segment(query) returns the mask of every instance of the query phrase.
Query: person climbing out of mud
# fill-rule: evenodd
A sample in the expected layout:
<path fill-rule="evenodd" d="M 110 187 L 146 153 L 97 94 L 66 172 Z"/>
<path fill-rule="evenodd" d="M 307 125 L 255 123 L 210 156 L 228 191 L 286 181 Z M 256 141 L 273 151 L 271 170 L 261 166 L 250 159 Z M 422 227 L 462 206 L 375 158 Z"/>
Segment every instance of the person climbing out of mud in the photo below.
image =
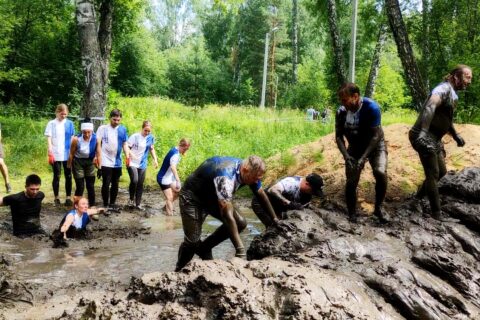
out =
<path fill-rule="evenodd" d="M 41 183 L 41 179 L 37 174 L 33 174 L 26 177 L 25 190 L 19 193 L 6 196 L 0 199 L 0 205 L 5 206 L 10 206 L 11 211 L 13 232 L 14 236 L 27 237 L 36 234 L 41 234 L 46 235 L 46 233 L 41 226 L 40 221 L 41 204 L 45 196 L 43 192 L 40 191 Z"/>
<path fill-rule="evenodd" d="M 94 187 L 95 181 L 95 167 L 98 163 L 98 159 L 101 157 L 100 152 L 100 148 L 97 148 L 97 141 L 95 133 L 93 132 L 94 126 L 87 117 L 80 125 L 81 133 L 73 138 L 70 150 L 70 155 L 67 163 L 67 167 L 72 169 L 76 187 L 74 195 L 75 199 L 83 196 L 85 185 L 87 190 L 89 205 L 91 206 L 95 206 L 95 191 Z"/>
<path fill-rule="evenodd" d="M 338 95 L 341 105 L 336 114 L 336 142 L 339 149 L 345 160 L 346 184 L 345 191 L 346 202 L 349 218 L 352 222 L 356 222 L 358 218 L 357 207 L 357 188 L 361 173 L 367 160 L 368 160 L 372 168 L 373 174 L 376 181 L 375 190 L 376 193 L 374 215 L 378 217 L 383 224 L 389 220 L 382 208 L 387 188 L 387 151 L 384 139 L 384 133 L 381 124 L 381 114 L 379 105 L 373 100 L 365 97 L 361 97 L 359 87 L 353 83 L 344 83 L 338 91 Z M 345 143 L 345 137 L 348 143 L 348 148 Z"/>
<path fill-rule="evenodd" d="M 147 120 L 142 122 L 142 130 L 130 136 L 127 142 L 130 149 L 130 161 L 127 167 L 130 179 L 129 190 L 129 199 L 128 206 L 133 207 L 140 211 L 144 211 L 141 201 L 143 193 L 144 181 L 145 179 L 149 152 L 152 155 L 155 168 L 158 168 L 158 162 L 154 147 L 155 139 L 151 133 L 152 125 L 150 121 Z"/>
<path fill-rule="evenodd" d="M 88 201 L 85 197 L 79 197 L 74 200 L 73 209 L 64 215 L 60 223 L 59 228 L 52 233 L 51 238 L 54 242 L 54 247 L 64 246 L 68 246 L 65 240 L 73 238 L 80 238 L 85 237 L 87 231 L 86 226 L 90 223 L 91 219 L 90 217 L 99 213 L 105 213 L 105 208 L 89 208 Z"/>
<path fill-rule="evenodd" d="M 309 204 L 313 195 L 323 197 L 323 180 L 321 176 L 315 173 L 311 173 L 305 177 L 297 176 L 283 178 L 265 190 L 271 204 L 276 214 L 277 218 L 281 219 L 285 218 L 284 214 L 289 210 L 301 210 Z M 252 200 L 252 209 L 265 226 L 268 226 L 272 224 L 272 220 L 267 209 L 266 211 L 256 196 Z"/>
<path fill-rule="evenodd" d="M 248 185 L 269 213 L 272 224 L 279 224 L 279 220 L 276 216 L 266 194 L 262 188 L 261 181 L 266 169 L 264 161 L 260 157 L 253 155 L 244 160 L 231 157 L 213 157 L 206 160 L 187 178 L 179 196 L 180 210 L 184 232 L 184 240 L 179 249 L 178 260 L 176 266 L 176 271 L 180 270 L 197 254 L 204 260 L 212 260 L 212 249 L 225 240 L 230 238 L 235 248 L 237 257 L 246 257 L 246 252 L 239 233 L 247 227 L 246 219 L 233 206 L 233 195 L 241 186 Z M 200 241 L 203 222 L 208 214 L 222 221 L 224 223 L 204 240 Z"/>
<path fill-rule="evenodd" d="M 102 183 L 101 192 L 104 207 L 108 207 L 108 211 L 120 212 L 120 207 L 116 205 L 116 201 L 118 193 L 119 181 L 122 174 L 122 160 L 121 153 L 124 152 L 127 165 L 128 166 L 130 160 L 129 155 L 129 149 L 127 143 L 128 136 L 126 128 L 120 124 L 122 117 L 121 110 L 115 109 L 110 112 L 109 118 L 111 123 L 99 127 L 96 134 L 97 138 L 97 145 L 101 150 L 101 157 L 100 161 Z"/>
<path fill-rule="evenodd" d="M 462 147 L 466 144 L 464 140 L 457 132 L 453 124 L 453 115 L 458 100 L 457 91 L 466 89 L 470 84 L 472 80 L 472 70 L 469 66 L 463 65 L 458 65 L 444 78 L 444 82 L 441 83 L 434 88 L 424 104 L 414 125 L 409 132 L 409 139 L 413 148 L 418 152 L 425 174 L 425 179 L 415 197 L 422 198 L 427 194 L 430 204 L 432 217 L 436 219 L 443 220 L 437 183 L 446 173 L 445 157 L 446 155 L 442 139 L 445 134 L 450 134 L 457 144 L 458 147 Z"/>
<path fill-rule="evenodd" d="M 179 142 L 178 146 L 171 148 L 164 158 L 160 169 L 157 175 L 157 181 L 165 197 L 166 201 L 164 209 L 165 209 L 165 215 L 169 216 L 173 216 L 173 203 L 178 197 L 181 187 L 181 183 L 177 168 L 182 156 L 190 149 L 190 141 L 183 137 Z"/>

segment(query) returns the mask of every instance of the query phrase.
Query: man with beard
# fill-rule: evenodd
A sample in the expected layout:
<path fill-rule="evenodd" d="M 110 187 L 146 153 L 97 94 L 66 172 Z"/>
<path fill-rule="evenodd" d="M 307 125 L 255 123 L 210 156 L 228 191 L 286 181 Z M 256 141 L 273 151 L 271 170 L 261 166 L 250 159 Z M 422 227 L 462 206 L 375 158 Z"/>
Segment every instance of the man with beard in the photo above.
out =
<path fill-rule="evenodd" d="M 439 194 L 437 184 L 440 178 L 446 174 L 445 155 L 446 155 L 442 141 L 442 137 L 448 133 L 453 137 L 459 147 L 463 147 L 466 143 L 463 139 L 456 131 L 453 125 L 453 115 L 458 99 L 456 91 L 461 90 L 465 90 L 472 81 L 472 70 L 469 66 L 463 65 L 458 65 L 445 77 L 444 81 L 434 88 L 421 110 L 416 122 L 409 133 L 409 139 L 414 149 L 418 152 L 425 174 L 425 180 L 417 193 L 417 199 L 427 195 L 430 203 L 432 218 L 442 220 Z"/>

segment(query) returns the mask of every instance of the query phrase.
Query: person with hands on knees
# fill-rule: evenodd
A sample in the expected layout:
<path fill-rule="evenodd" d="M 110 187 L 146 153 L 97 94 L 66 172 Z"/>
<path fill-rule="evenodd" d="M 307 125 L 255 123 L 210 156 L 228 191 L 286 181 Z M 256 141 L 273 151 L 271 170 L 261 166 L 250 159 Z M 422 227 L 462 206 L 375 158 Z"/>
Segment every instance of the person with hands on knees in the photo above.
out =
<path fill-rule="evenodd" d="M 315 173 L 311 173 L 305 177 L 297 176 L 283 178 L 265 190 L 271 204 L 279 220 L 284 218 L 284 213 L 289 210 L 303 210 L 310 202 L 313 195 L 323 197 L 323 180 L 321 176 Z M 272 224 L 271 218 L 267 212 L 260 203 L 259 198 L 255 197 L 252 200 L 252 209 L 266 227 Z"/>
<path fill-rule="evenodd" d="M 141 202 L 143 191 L 143 186 L 145 178 L 148 161 L 148 154 L 151 153 L 153 158 L 155 168 L 158 168 L 158 162 L 154 147 L 155 140 L 151 132 L 152 126 L 150 121 L 143 121 L 141 132 L 136 133 L 129 137 L 127 142 L 130 149 L 130 157 L 126 159 L 127 161 L 127 169 L 130 177 L 129 194 L 130 198 L 128 203 L 129 207 L 134 207 L 138 210 L 143 211 L 143 207 L 141 206 Z"/>
<path fill-rule="evenodd" d="M 261 179 L 265 172 L 265 164 L 260 157 L 253 155 L 244 160 L 231 157 L 212 157 L 203 162 L 186 180 L 179 196 L 181 217 L 184 233 L 184 240 L 179 249 L 178 260 L 176 266 L 176 271 L 180 270 L 197 254 L 204 260 L 212 260 L 212 249 L 226 239 L 230 239 L 235 247 L 237 257 L 246 257 L 246 252 L 239 233 L 247 227 L 247 221 L 233 205 L 233 195 L 241 186 L 248 185 L 254 194 L 266 209 L 274 225 L 280 223 L 261 184 Z M 202 226 L 208 213 L 221 221 L 222 225 L 201 242 Z"/>
<path fill-rule="evenodd" d="M 95 191 L 94 187 L 95 181 L 95 167 L 98 166 L 98 159 L 101 157 L 100 152 L 100 148 L 97 148 L 97 139 L 95 133 L 93 132 L 94 128 L 93 123 L 90 122 L 90 119 L 86 118 L 80 125 L 81 133 L 73 138 L 67 165 L 68 168 L 72 169 L 76 187 L 75 194 L 74 192 L 75 198 L 82 197 L 86 184 L 89 206 L 95 206 Z"/>
<path fill-rule="evenodd" d="M 424 104 L 414 125 L 409 132 L 409 139 L 412 146 L 418 153 L 425 173 L 425 180 L 416 194 L 417 198 L 421 198 L 427 194 L 430 204 L 432 217 L 436 219 L 442 220 L 440 200 L 438 190 L 437 182 L 446 174 L 445 155 L 446 155 L 442 141 L 442 137 L 448 132 L 456 142 L 458 147 L 463 147 L 465 143 L 464 139 L 458 134 L 453 124 L 453 116 L 456 106 L 458 100 L 457 91 L 466 89 L 470 84 L 472 80 L 472 70 L 469 66 L 463 65 L 458 65 L 445 77 L 444 81 L 435 87 Z"/>
<path fill-rule="evenodd" d="M 379 105 L 373 100 L 369 98 L 360 96 L 360 91 L 357 85 L 353 83 L 344 83 L 338 91 L 338 95 L 341 105 L 336 114 L 336 142 L 339 149 L 345 160 L 346 182 L 345 193 L 346 201 L 349 218 L 352 222 L 356 222 L 358 217 L 357 210 L 357 188 L 361 173 L 367 160 L 368 160 L 371 166 L 376 183 L 375 188 L 375 207 L 374 214 L 383 223 L 388 222 L 388 218 L 382 207 L 387 188 L 387 151 L 384 139 L 384 133 L 381 124 L 381 114 Z M 348 143 L 348 148 L 345 142 L 345 137 Z"/>
<path fill-rule="evenodd" d="M 67 119 L 68 111 L 67 105 L 63 104 L 59 104 L 56 108 L 56 118 L 48 122 L 44 134 L 47 138 L 48 148 L 48 161 L 53 170 L 53 177 L 52 186 L 54 193 L 55 200 L 54 201 L 55 205 L 60 205 L 59 192 L 59 184 L 61 171 L 63 166 L 65 181 L 65 189 L 66 195 L 65 206 L 72 206 L 71 194 L 72 188 L 72 176 L 71 169 L 66 165 L 70 154 L 71 141 L 75 134 L 74 126 L 72 121 Z"/>
<path fill-rule="evenodd" d="M 102 184 L 101 193 L 104 207 L 108 207 L 109 211 L 119 212 L 120 208 L 115 204 L 118 193 L 119 181 L 122 174 L 122 159 L 121 154 L 123 149 L 127 164 L 129 160 L 129 150 L 127 142 L 128 139 L 127 130 L 124 126 L 120 124 L 122 117 L 121 110 L 115 109 L 110 112 L 110 123 L 99 127 L 96 134 L 97 138 L 97 146 L 100 150 L 101 157 L 100 161 L 101 167 Z"/>
<path fill-rule="evenodd" d="M 185 138 L 182 138 L 177 146 L 171 148 L 163 160 L 162 165 L 157 175 L 157 181 L 161 188 L 166 200 L 165 209 L 165 213 L 168 217 L 173 215 L 173 203 L 178 197 L 181 188 L 181 184 L 177 167 L 183 155 L 190 149 L 190 141 Z"/>

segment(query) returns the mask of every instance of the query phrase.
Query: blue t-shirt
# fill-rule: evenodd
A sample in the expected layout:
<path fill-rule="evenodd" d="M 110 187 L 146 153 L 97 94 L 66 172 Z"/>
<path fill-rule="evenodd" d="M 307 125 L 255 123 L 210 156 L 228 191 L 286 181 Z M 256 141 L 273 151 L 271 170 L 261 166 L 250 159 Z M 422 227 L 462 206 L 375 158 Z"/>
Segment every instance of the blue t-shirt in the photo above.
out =
<path fill-rule="evenodd" d="M 215 204 L 220 200 L 231 201 L 235 192 L 241 187 L 245 185 L 241 179 L 240 172 L 240 167 L 242 163 L 242 159 L 230 157 L 222 157 L 216 156 L 205 160 L 186 180 L 184 186 L 184 190 L 189 190 L 193 192 L 200 203 L 208 205 Z M 249 186 L 254 193 L 258 192 L 262 187 L 261 181 L 260 180 Z"/>
<path fill-rule="evenodd" d="M 74 209 L 65 214 L 60 224 L 60 228 L 62 226 L 66 219 L 67 215 L 71 215 L 75 218 L 71 226 L 78 230 L 85 230 L 87 225 L 90 221 L 90 218 L 87 212 L 84 212 L 81 218 L 82 219 L 77 219 L 76 212 L 77 211 Z"/>
<path fill-rule="evenodd" d="M 157 180 L 158 184 L 168 185 L 174 182 L 175 178 L 171 169 L 171 165 L 178 165 L 181 159 L 180 153 L 177 147 L 172 147 L 167 154 L 163 160 L 161 167 L 157 175 Z"/>
<path fill-rule="evenodd" d="M 369 98 L 363 97 L 362 100 L 361 107 L 355 112 L 348 111 L 344 106 L 340 106 L 336 115 L 336 131 L 347 138 L 349 146 L 349 150 L 353 150 L 357 153 L 362 153 L 368 145 L 373 137 L 373 133 L 372 129 L 381 125 L 381 114 L 379 105 L 373 100 Z M 379 145 L 384 145 L 383 137 Z"/>

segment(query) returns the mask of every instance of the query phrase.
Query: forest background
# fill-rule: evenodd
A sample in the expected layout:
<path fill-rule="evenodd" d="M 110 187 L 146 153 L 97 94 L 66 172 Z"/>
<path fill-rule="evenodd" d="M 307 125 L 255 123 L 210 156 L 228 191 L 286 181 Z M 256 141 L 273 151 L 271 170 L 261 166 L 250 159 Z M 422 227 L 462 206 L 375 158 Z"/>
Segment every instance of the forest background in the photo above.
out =
<path fill-rule="evenodd" d="M 154 116 L 157 141 L 161 141 L 160 158 L 181 136 L 199 134 L 172 123 L 209 123 L 201 134 L 206 136 L 204 150 L 191 162 L 187 162 L 187 172 L 212 152 L 237 152 L 239 157 L 254 152 L 269 156 L 293 145 L 309 141 L 332 130 L 332 124 L 313 126 L 304 121 L 303 111 L 307 108 L 335 110 L 338 105 L 335 94 L 343 75 L 341 65 L 348 65 L 352 1 L 332 0 L 96 0 L 92 1 L 98 10 L 107 2 L 113 7 L 111 54 L 109 61 L 108 108 L 121 107 L 126 115 L 126 123 L 131 133 L 139 130 L 142 119 Z M 53 119 L 55 106 L 62 102 L 68 104 L 72 115 L 78 115 L 84 102 L 85 80 L 75 8 L 81 0 L 0 0 L 0 116 L 7 153 L 7 161 L 15 173 L 27 170 L 43 170 L 44 147 L 43 129 L 48 119 Z M 429 0 L 385 1 L 363 0 L 359 2 L 356 60 L 356 80 L 362 91 L 367 91 L 393 119 L 413 120 L 415 105 L 393 35 L 384 6 L 395 1 L 399 5 L 422 83 L 428 93 L 456 63 L 469 64 L 473 69 L 475 78 L 480 62 L 480 27 L 478 20 L 479 0 Z M 480 112 L 475 98 L 480 92 L 480 83 L 474 80 L 470 88 L 461 94 L 456 116 L 456 122 L 480 123 Z M 245 120 L 246 131 L 242 134 L 255 134 L 262 128 L 276 123 L 277 128 L 257 137 L 256 142 L 240 141 L 249 146 L 220 149 L 213 146 L 221 139 L 227 141 L 242 140 L 241 134 L 233 135 L 236 124 Z M 267 33 L 269 37 L 268 73 L 265 104 L 268 110 L 263 113 L 256 110 L 260 102 L 265 46 Z M 274 143 L 273 135 L 282 136 L 282 143 Z M 297 129 L 287 130 L 288 124 L 296 123 Z M 333 41 L 335 30 L 338 42 Z M 127 97 L 152 97 L 143 99 Z M 18 143 L 19 133 L 23 143 Z"/>

